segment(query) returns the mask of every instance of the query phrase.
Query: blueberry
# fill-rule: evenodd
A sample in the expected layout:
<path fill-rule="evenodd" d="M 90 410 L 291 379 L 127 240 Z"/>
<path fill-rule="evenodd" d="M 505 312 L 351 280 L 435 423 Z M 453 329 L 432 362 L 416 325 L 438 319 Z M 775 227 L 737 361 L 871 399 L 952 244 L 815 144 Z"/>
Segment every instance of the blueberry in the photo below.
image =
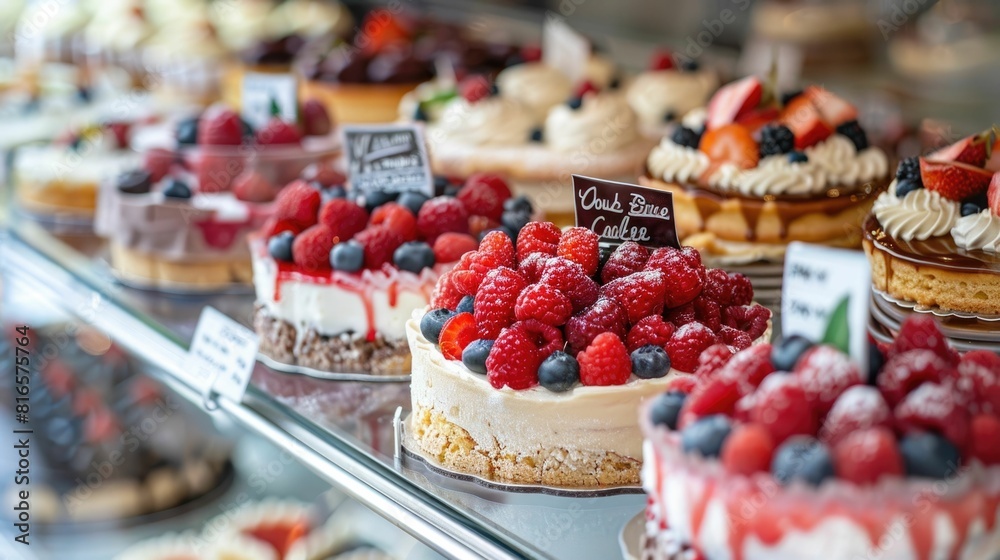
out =
<path fill-rule="evenodd" d="M 413 120 L 418 121 L 425 122 L 429 120 L 428 116 L 422 105 L 418 103 L 414 111 L 412 116 Z"/>
<path fill-rule="evenodd" d="M 498 86 L 495 81 L 490 84 L 490 89 L 489 94 L 492 96 L 496 96 L 500 94 L 500 91 Z"/>
<path fill-rule="evenodd" d="M 370 213 L 376 208 L 396 199 L 399 193 L 383 191 L 373 191 L 365 194 L 365 208 Z"/>
<path fill-rule="evenodd" d="M 971 202 L 966 202 L 961 205 L 961 216 L 967 216 L 976 214 L 980 213 L 982 209 L 976 204 Z"/>
<path fill-rule="evenodd" d="M 150 192 L 152 186 L 152 182 L 150 173 L 141 169 L 124 172 L 117 177 L 116 184 L 118 191 L 129 194 L 144 194 Z"/>
<path fill-rule="evenodd" d="M 433 179 L 436 196 L 437 195 L 439 196 L 444 194 L 446 189 L 452 184 L 447 177 L 440 175 L 436 175 Z"/>
<path fill-rule="evenodd" d="M 480 339 L 472 342 L 462 351 L 462 363 L 471 371 L 482 374 L 487 374 L 486 361 L 493 346 L 494 340 Z"/>
<path fill-rule="evenodd" d="M 573 356 L 563 351 L 556 351 L 543 361 L 538 370 L 539 383 L 547 389 L 553 392 L 563 392 L 573 387 L 579 381 L 579 364 Z"/>
<path fill-rule="evenodd" d="M 666 123 L 673 122 L 677 117 L 676 111 L 669 109 L 664 112 L 662 120 Z"/>
<path fill-rule="evenodd" d="M 913 191 L 923 188 L 922 184 L 911 179 L 902 179 L 897 181 L 895 193 L 897 197 L 902 198 Z"/>
<path fill-rule="evenodd" d="M 681 61 L 681 69 L 685 71 L 696 71 L 700 68 L 700 64 L 697 60 L 693 59 L 685 59 Z"/>
<path fill-rule="evenodd" d="M 956 474 L 960 464 L 960 454 L 958 450 L 950 441 L 935 433 L 925 432 L 905 435 L 900 442 L 899 447 L 908 476 L 938 479 L 943 479 Z"/>
<path fill-rule="evenodd" d="M 179 121 L 176 127 L 176 134 L 178 143 L 182 145 L 193 145 L 197 144 L 198 128 L 199 121 L 198 117 L 191 117 Z"/>
<path fill-rule="evenodd" d="M 808 339 L 799 335 L 793 335 L 784 338 L 772 346 L 771 357 L 771 361 L 776 370 L 781 371 L 792 371 L 797 361 L 814 344 Z"/>
<path fill-rule="evenodd" d="M 526 196 L 522 195 L 508 199 L 503 203 L 503 209 L 506 211 L 514 211 L 529 214 L 529 215 L 533 213 L 533 206 L 529 199 Z"/>
<path fill-rule="evenodd" d="M 788 161 L 791 163 L 805 163 L 809 161 L 808 156 L 804 153 L 800 151 L 792 151 L 788 153 Z"/>
<path fill-rule="evenodd" d="M 902 160 L 899 164 L 895 176 L 897 180 L 909 179 L 919 183 L 921 182 L 921 178 L 919 166 L 919 157 L 910 157 Z"/>
<path fill-rule="evenodd" d="M 632 372 L 638 377 L 644 379 L 660 378 L 666 375 L 670 368 L 671 363 L 669 357 L 663 347 L 652 344 L 648 344 L 637 349 L 631 353 Z"/>
<path fill-rule="evenodd" d="M 333 199 L 343 199 L 347 198 L 347 193 L 345 187 L 341 185 L 333 185 L 335 186 L 325 187 L 320 189 L 322 201 L 326 202 Z"/>
<path fill-rule="evenodd" d="M 672 430 L 676 430 L 680 411 L 687 397 L 685 393 L 674 391 L 670 391 L 662 394 L 654 400 L 650 408 L 650 418 L 654 425 L 664 425 Z"/>
<path fill-rule="evenodd" d="M 397 201 L 401 205 L 408 209 L 415 217 L 423 205 L 429 198 L 422 193 L 414 191 L 409 191 L 401 194 Z"/>
<path fill-rule="evenodd" d="M 543 129 L 540 127 L 536 127 L 531 130 L 529 138 L 533 142 L 543 142 Z"/>
<path fill-rule="evenodd" d="M 457 197 L 458 193 L 462 189 L 462 185 L 458 184 L 449 184 L 444 190 L 444 196 L 453 197 Z"/>
<path fill-rule="evenodd" d="M 838 134 L 845 136 L 852 141 L 857 151 L 859 152 L 868 148 L 869 144 L 866 133 L 857 120 L 852 120 L 838 125 L 836 129 Z"/>
<path fill-rule="evenodd" d="M 435 256 L 432 247 L 425 242 L 417 241 L 403 243 L 393 252 L 393 263 L 400 269 L 415 273 L 418 273 L 425 268 L 433 267 L 435 263 Z"/>
<path fill-rule="evenodd" d="M 885 362 L 885 358 L 878 346 L 873 340 L 869 339 L 868 342 L 868 376 L 867 380 L 869 385 L 876 386 L 877 382 L 878 374 L 881 370 Z"/>
<path fill-rule="evenodd" d="M 567 101 L 568 107 L 573 110 L 577 110 L 581 108 L 582 104 L 582 97 L 574 97 Z"/>
<path fill-rule="evenodd" d="M 78 86 L 76 92 L 77 98 L 81 101 L 85 103 L 90 101 L 92 97 L 92 93 L 90 88 L 86 86 Z"/>
<path fill-rule="evenodd" d="M 501 224 L 505 227 L 514 232 L 519 232 L 525 225 L 531 221 L 531 218 L 530 214 L 511 211 L 504 211 L 501 217 Z"/>
<path fill-rule="evenodd" d="M 363 267 L 364 259 L 364 250 L 361 244 L 352 240 L 336 244 L 331 251 L 330 256 L 331 266 L 336 270 L 347 272 L 355 272 L 359 270 Z"/>
<path fill-rule="evenodd" d="M 420 325 L 421 334 L 431 343 L 438 344 L 441 330 L 445 322 L 452 317 L 455 313 L 445 308 L 438 308 L 427 313 L 421 318 Z"/>
<path fill-rule="evenodd" d="M 505 226 L 498 226 L 500 227 L 493 228 L 480 232 L 477 239 L 480 244 L 487 234 L 493 231 L 499 231 L 503 233 L 509 237 L 512 242 L 516 242 L 516 236 L 518 235 L 509 228 Z"/>
<path fill-rule="evenodd" d="M 727 416 L 720 414 L 716 414 L 701 418 L 684 429 L 681 434 L 682 449 L 688 453 L 697 453 L 705 457 L 716 457 L 720 455 L 723 443 L 729 435 L 731 430 L 731 422 Z"/>
<path fill-rule="evenodd" d="M 671 135 L 671 141 L 676 144 L 687 148 L 697 149 L 701 139 L 701 135 L 698 131 L 682 126 L 678 126 Z"/>
<path fill-rule="evenodd" d="M 189 186 L 179 179 L 171 179 L 166 187 L 162 192 L 165 197 L 180 199 L 190 199 L 192 196 L 192 192 Z"/>
<path fill-rule="evenodd" d="M 242 138 L 252 138 L 255 136 L 255 132 L 251 124 L 245 120 L 241 118 L 240 120 L 242 131 Z"/>
<path fill-rule="evenodd" d="M 462 312 L 474 313 L 474 297 L 470 295 L 465 295 L 460 301 L 456 309 L 456 313 L 464 313 Z"/>
<path fill-rule="evenodd" d="M 292 262 L 293 258 L 292 251 L 292 246 L 295 236 L 291 231 L 283 231 L 271 237 L 268 242 L 268 253 L 276 260 L 287 262 Z"/>
<path fill-rule="evenodd" d="M 780 446 L 775 453 L 771 466 L 772 473 L 776 480 L 782 484 L 788 484 L 795 480 L 801 480 L 816 487 L 826 479 L 834 476 L 834 469 L 829 451 L 822 443 L 810 436 L 799 435 L 791 437 Z"/>

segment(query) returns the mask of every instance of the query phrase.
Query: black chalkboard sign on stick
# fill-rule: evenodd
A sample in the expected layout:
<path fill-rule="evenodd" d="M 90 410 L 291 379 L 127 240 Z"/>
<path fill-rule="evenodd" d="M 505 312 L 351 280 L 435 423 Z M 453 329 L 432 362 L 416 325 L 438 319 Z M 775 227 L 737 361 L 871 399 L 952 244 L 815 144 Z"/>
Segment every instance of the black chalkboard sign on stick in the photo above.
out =
<path fill-rule="evenodd" d="M 610 181 L 577 175 L 572 175 L 576 225 L 588 228 L 598 234 L 602 249 L 612 249 L 629 240 L 650 248 L 657 248 L 667 246 L 679 248 L 672 197 L 672 193 L 631 184 Z"/>
<path fill-rule="evenodd" d="M 430 197 L 434 195 L 433 183 L 422 128 L 413 124 L 386 125 L 343 126 L 344 147 L 346 155 L 349 186 L 354 192 L 365 195 L 375 192 L 401 193 L 411 191 L 418 191 Z"/>

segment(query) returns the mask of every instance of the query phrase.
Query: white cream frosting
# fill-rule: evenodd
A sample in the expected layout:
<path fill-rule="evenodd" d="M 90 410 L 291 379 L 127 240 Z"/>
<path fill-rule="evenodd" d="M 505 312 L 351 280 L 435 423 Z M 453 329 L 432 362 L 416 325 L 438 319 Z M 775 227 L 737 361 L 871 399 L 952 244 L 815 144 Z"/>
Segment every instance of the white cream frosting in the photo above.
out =
<path fill-rule="evenodd" d="M 718 86 L 718 81 L 714 73 L 706 71 L 688 72 L 674 70 L 649 71 L 637 76 L 627 89 L 627 100 L 643 125 L 649 127 L 661 126 L 667 113 L 672 113 L 678 118 L 703 105 L 711 94 Z"/>
<path fill-rule="evenodd" d="M 529 139 L 534 123 L 529 110 L 518 101 L 500 96 L 491 96 L 472 103 L 459 96 L 447 105 L 438 121 L 428 128 L 428 137 L 431 142 L 451 142 L 469 145 L 486 146 L 517 145 L 526 143 Z"/>
<path fill-rule="evenodd" d="M 958 218 L 951 230 L 951 234 L 956 244 L 960 247 L 967 250 L 981 250 L 991 253 L 1000 253 L 1000 217 L 991 213 L 990 209 L 987 208 L 978 213 Z"/>
<path fill-rule="evenodd" d="M 826 172 L 827 182 L 822 187 L 837 185 L 853 185 L 860 184 L 884 177 L 888 174 L 888 161 L 884 152 L 877 148 L 871 147 L 858 151 L 851 140 L 841 134 L 835 134 L 827 139 L 805 150 L 810 162 L 818 165 Z"/>
<path fill-rule="evenodd" d="M 275 9 L 271 16 L 271 26 L 274 33 L 279 36 L 289 34 L 299 34 L 309 37 L 314 37 L 328 33 L 339 35 L 346 35 L 350 30 L 353 21 L 348 8 L 339 2 L 329 2 L 321 0 L 286 0 Z"/>
<path fill-rule="evenodd" d="M 274 3 L 270 0 L 241 0 L 237 2 L 221 2 L 213 4 L 211 8 L 212 21 L 218 30 L 221 40 L 229 47 L 235 50 L 243 49 L 253 45 L 255 41 L 268 38 L 270 34 L 269 17 L 274 7 Z"/>
<path fill-rule="evenodd" d="M 517 100 L 530 109 L 536 120 L 540 123 L 551 108 L 566 101 L 572 95 L 572 84 L 568 76 L 559 70 L 540 62 L 531 62 L 512 66 L 500 72 L 497 78 L 497 85 L 502 96 Z"/>
<path fill-rule="evenodd" d="M 14 163 L 14 173 L 18 180 L 27 183 L 42 183 L 59 182 L 67 185 L 74 184 L 86 186 L 93 186 L 108 178 L 126 170 L 141 165 L 142 157 L 131 150 L 119 150 L 110 132 L 106 132 L 86 139 L 77 150 L 64 146 L 51 145 L 45 146 L 27 146 L 17 152 Z"/>
<path fill-rule="evenodd" d="M 581 107 L 575 110 L 564 104 L 556 106 L 550 111 L 545 123 L 544 138 L 547 145 L 557 151 L 568 152 L 580 149 L 586 149 L 601 153 L 619 149 L 632 143 L 637 139 L 637 118 L 622 94 L 616 93 L 599 94 L 589 93 L 584 96 Z"/>
<path fill-rule="evenodd" d="M 928 189 L 919 189 L 909 192 L 902 198 L 895 196 L 895 181 L 887 191 L 880 195 L 873 205 L 874 214 L 887 233 L 893 237 L 906 241 L 926 239 L 949 234 L 960 216 L 960 205 Z"/>
<path fill-rule="evenodd" d="M 88 47 L 97 46 L 105 47 L 117 52 L 125 52 L 136 48 L 153 34 L 153 29 L 138 10 L 141 5 L 127 0 L 117 0 L 100 5 L 93 19 L 87 26 L 84 32 Z"/>
<path fill-rule="evenodd" d="M 681 123 L 684 127 L 694 130 L 700 130 L 704 125 L 707 119 L 707 109 L 704 107 L 698 107 L 687 112 L 682 118 Z"/>
<path fill-rule="evenodd" d="M 669 138 L 664 138 L 651 152 L 647 160 L 647 167 L 652 176 L 672 182 L 680 182 L 695 181 L 707 169 L 710 164 L 708 156 L 699 150 L 693 150 L 677 144 Z"/>

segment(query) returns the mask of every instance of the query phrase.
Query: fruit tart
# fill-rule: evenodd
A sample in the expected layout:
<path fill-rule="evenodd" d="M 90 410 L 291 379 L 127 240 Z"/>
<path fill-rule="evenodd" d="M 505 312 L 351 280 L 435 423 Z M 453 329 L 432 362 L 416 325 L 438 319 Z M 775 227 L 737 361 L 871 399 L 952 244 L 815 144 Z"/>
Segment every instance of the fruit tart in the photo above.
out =
<path fill-rule="evenodd" d="M 431 298 L 437 279 L 467 252 L 477 248 L 477 234 L 496 225 L 511 192 L 501 178 L 481 174 L 470 178 L 455 196 L 428 197 L 415 191 L 398 195 L 376 192 L 356 201 L 339 185 L 319 190 L 302 181 L 289 186 L 279 196 L 274 217 L 251 241 L 253 280 L 257 297 L 254 325 L 261 341 L 260 351 L 277 362 L 329 372 L 397 375 L 409 373 L 411 361 L 403 327 L 414 309 L 423 309 Z"/>
<path fill-rule="evenodd" d="M 868 364 L 861 366 L 832 346 L 815 345 L 800 336 L 752 347 L 732 355 L 721 347 L 707 349 L 694 376 L 680 379 L 641 409 L 640 421 L 645 438 L 642 482 L 648 496 L 642 558 L 850 560 L 858 558 L 927 559 L 992 558 L 1000 547 L 1000 527 L 996 522 L 1000 496 L 1000 454 L 995 444 L 1000 436 L 1000 356 L 989 351 L 974 351 L 961 357 L 948 346 L 931 317 L 912 316 L 892 344 L 880 348 L 872 344 Z"/>
<path fill-rule="evenodd" d="M 881 149 L 869 145 L 866 133 L 858 123 L 856 107 L 817 85 L 780 96 L 756 77 L 751 76 L 724 86 L 712 96 L 706 108 L 685 116 L 682 125 L 650 152 L 640 184 L 673 192 L 679 234 L 686 243 L 698 247 L 712 262 L 729 263 L 782 260 L 788 242 L 799 241 L 843 247 L 861 246 L 861 221 L 889 180 L 888 158 Z"/>
<path fill-rule="evenodd" d="M 413 357 L 411 390 L 413 411 L 407 430 L 419 451 L 446 468 L 499 482 L 590 488 L 638 484 L 641 459 L 641 437 L 633 415 L 640 402 L 664 391 L 679 375 L 697 370 L 700 355 L 711 346 L 733 352 L 769 340 L 770 310 L 752 303 L 753 289 L 745 276 L 703 267 L 699 253 L 690 247 L 649 250 L 631 241 L 619 246 L 601 266 L 596 233 L 578 226 L 562 232 L 550 222 L 530 222 L 519 233 L 514 244 L 508 236 L 489 232 L 476 252 L 466 253 L 452 271 L 441 276 L 428 309 L 417 310 L 405 326 Z"/>
<path fill-rule="evenodd" d="M 994 131 L 987 130 L 921 157 L 909 158 L 900 162 L 895 179 L 888 191 L 878 198 L 864 225 L 864 247 L 872 265 L 872 277 L 875 288 L 898 300 L 943 310 L 985 316 L 1000 316 L 1000 164 Z"/>

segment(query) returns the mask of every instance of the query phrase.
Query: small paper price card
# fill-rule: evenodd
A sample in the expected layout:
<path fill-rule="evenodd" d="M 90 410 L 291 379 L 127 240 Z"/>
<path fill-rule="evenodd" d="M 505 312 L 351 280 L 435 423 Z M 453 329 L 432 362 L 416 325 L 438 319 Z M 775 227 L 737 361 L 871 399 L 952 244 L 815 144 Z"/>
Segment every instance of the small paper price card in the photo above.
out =
<path fill-rule="evenodd" d="M 572 83 L 578 83 L 584 80 L 588 61 L 591 53 L 591 44 L 586 38 L 575 31 L 562 19 L 556 16 L 548 16 L 543 25 L 542 54 L 544 63 L 549 66 L 560 70 L 568 76 Z"/>
<path fill-rule="evenodd" d="M 206 306 L 203 310 L 196 328 L 188 356 L 188 370 L 194 384 L 205 394 L 216 393 L 233 401 L 240 402 L 248 384 L 255 364 L 259 343 L 259 339 L 255 333 L 212 307 Z"/>
<path fill-rule="evenodd" d="M 344 126 L 344 143 L 347 157 L 348 175 L 351 189 L 361 194 L 379 191 L 398 193 L 416 190 L 430 197 L 434 195 L 433 183 L 422 128 L 414 124 Z"/>
<path fill-rule="evenodd" d="M 668 246 L 679 248 L 671 192 L 630 184 L 572 175 L 575 221 L 578 226 L 588 228 L 598 234 L 602 248 L 610 250 L 627 241 L 633 241 L 641 245 L 653 248 Z"/>
<path fill-rule="evenodd" d="M 298 105 L 298 84 L 295 76 L 288 74 L 249 73 L 245 74 L 242 81 L 241 98 L 241 115 L 255 130 L 264 127 L 275 114 L 283 120 L 292 123 L 296 122 Z"/>

